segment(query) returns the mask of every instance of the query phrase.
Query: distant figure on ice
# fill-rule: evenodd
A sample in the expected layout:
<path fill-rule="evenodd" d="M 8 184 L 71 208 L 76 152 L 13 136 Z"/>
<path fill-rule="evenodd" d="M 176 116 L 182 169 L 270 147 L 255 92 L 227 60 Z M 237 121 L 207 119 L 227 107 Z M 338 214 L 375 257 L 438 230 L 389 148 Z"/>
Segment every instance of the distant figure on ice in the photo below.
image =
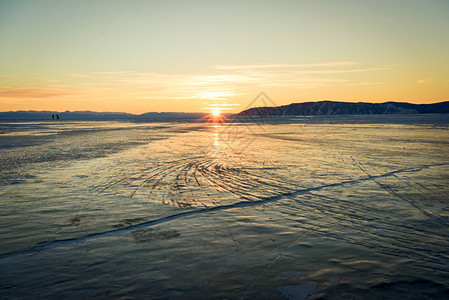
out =
<path fill-rule="evenodd" d="M 52 119 L 54 120 L 55 119 L 55 115 L 53 113 L 52 115 Z"/>
<path fill-rule="evenodd" d="M 56 118 L 59 119 L 59 115 L 57 113 Z"/>

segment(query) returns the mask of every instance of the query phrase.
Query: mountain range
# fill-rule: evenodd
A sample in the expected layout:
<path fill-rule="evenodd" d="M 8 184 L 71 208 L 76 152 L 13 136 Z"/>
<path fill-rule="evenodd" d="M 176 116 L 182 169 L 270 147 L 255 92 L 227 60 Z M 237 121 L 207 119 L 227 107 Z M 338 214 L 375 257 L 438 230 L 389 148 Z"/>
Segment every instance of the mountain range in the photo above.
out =
<path fill-rule="evenodd" d="M 56 118 L 57 114 L 60 119 L 80 120 L 87 119 L 139 119 L 173 120 L 184 120 L 201 118 L 207 115 L 206 113 L 193 113 L 171 112 L 151 112 L 138 115 L 134 114 L 119 112 L 105 112 L 83 111 L 67 111 L 63 112 L 51 111 L 10 111 L 8 112 L 0 112 L 0 119 L 20 119 L 47 120 L 52 119 L 52 115 Z"/>
<path fill-rule="evenodd" d="M 239 116 L 282 116 L 305 115 L 354 115 L 377 114 L 434 114 L 449 113 L 449 101 L 431 104 L 415 104 L 403 102 L 370 103 L 360 102 L 356 103 L 350 102 L 326 101 L 295 103 L 287 105 L 272 107 L 253 107 L 236 114 Z"/>
<path fill-rule="evenodd" d="M 445 114 L 449 113 L 449 101 L 430 104 L 415 104 L 403 102 L 370 103 L 362 102 L 355 103 L 351 102 L 346 102 L 330 101 L 326 101 L 294 103 L 288 105 L 269 107 L 255 107 L 247 109 L 234 116 L 284 116 L 307 115 L 356 115 L 379 114 Z M 70 111 L 61 112 L 53 111 L 10 111 L 8 112 L 0 112 L 0 119 L 7 119 L 14 120 L 24 119 L 45 120 L 52 119 L 52 115 L 58 115 L 60 119 L 141 119 L 164 120 L 177 121 L 199 119 L 209 115 L 205 113 L 160 112 L 151 112 L 140 114 L 134 114 L 119 112 Z"/>

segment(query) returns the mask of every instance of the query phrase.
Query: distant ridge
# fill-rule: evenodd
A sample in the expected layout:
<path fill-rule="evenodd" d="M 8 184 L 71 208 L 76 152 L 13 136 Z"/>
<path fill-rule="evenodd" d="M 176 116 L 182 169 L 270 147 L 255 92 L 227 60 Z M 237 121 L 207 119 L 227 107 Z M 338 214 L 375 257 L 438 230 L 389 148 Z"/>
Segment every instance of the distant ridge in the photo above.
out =
<path fill-rule="evenodd" d="M 304 115 L 354 115 L 377 114 L 436 114 L 449 113 L 449 101 L 431 104 L 416 104 L 401 102 L 369 103 L 361 102 L 355 103 L 349 102 L 327 101 L 319 101 L 315 102 L 293 103 L 288 105 L 273 107 L 256 107 L 245 110 L 237 114 L 239 116 L 281 116 Z"/>
<path fill-rule="evenodd" d="M 306 115 L 355 115 L 378 114 L 449 114 L 449 101 L 430 104 L 415 104 L 403 102 L 370 103 L 362 102 L 354 103 L 350 102 L 326 101 L 295 103 L 287 105 L 271 107 L 256 107 L 248 109 L 236 114 L 238 116 L 283 116 Z M 0 112 L 0 119 L 5 120 L 51 120 L 53 115 L 57 115 L 62 119 L 76 120 L 93 119 L 101 120 L 114 119 L 132 119 L 175 120 L 190 120 L 203 118 L 209 114 L 207 113 L 159 112 L 151 112 L 140 114 L 135 114 L 119 112 L 72 111 L 66 111 L 62 112 L 54 111 L 31 111 L 16 111 Z"/>
<path fill-rule="evenodd" d="M 57 115 L 62 119 L 71 120 L 98 119 L 102 120 L 111 119 L 162 119 L 194 119 L 204 117 L 206 113 L 193 113 L 171 112 L 151 112 L 138 115 L 134 114 L 118 112 L 105 112 L 83 111 L 67 111 L 63 112 L 51 111 L 10 111 L 8 112 L 0 112 L 0 119 L 21 120 L 47 120 L 52 119 L 52 115 L 56 116 Z"/>

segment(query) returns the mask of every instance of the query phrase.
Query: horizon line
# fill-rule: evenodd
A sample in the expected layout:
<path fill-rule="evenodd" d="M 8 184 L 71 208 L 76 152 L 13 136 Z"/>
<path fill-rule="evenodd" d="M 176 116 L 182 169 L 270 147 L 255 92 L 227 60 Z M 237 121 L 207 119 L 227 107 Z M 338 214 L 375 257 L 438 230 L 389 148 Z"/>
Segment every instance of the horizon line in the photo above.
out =
<path fill-rule="evenodd" d="M 9 113 L 48 113 L 55 113 L 59 114 L 68 113 L 87 113 L 110 114 L 122 114 L 134 116 L 140 116 L 146 114 L 162 114 L 166 113 L 173 114 L 211 114 L 211 112 L 206 112 L 202 111 L 192 112 L 170 111 L 151 111 L 140 113 L 134 113 L 119 111 L 106 111 L 84 110 L 77 110 L 73 111 L 69 110 L 62 111 L 50 110 L 16 110 L 14 111 L 11 110 L 7 111 L 0 111 L 0 114 Z M 430 105 L 442 103 L 449 102 L 449 100 L 442 101 L 430 103 L 413 103 L 405 101 L 396 101 L 374 102 L 369 102 L 359 101 L 355 102 L 351 101 L 324 100 L 323 100 L 316 101 L 292 102 L 287 104 L 272 106 L 253 106 L 236 113 L 228 112 L 220 112 L 225 115 L 233 114 L 237 114 L 241 112 L 251 108 L 268 107 L 278 107 L 287 106 L 292 104 L 309 103 L 329 102 L 342 103 L 361 103 L 374 104 L 397 103 L 404 103 L 416 105 Z"/>

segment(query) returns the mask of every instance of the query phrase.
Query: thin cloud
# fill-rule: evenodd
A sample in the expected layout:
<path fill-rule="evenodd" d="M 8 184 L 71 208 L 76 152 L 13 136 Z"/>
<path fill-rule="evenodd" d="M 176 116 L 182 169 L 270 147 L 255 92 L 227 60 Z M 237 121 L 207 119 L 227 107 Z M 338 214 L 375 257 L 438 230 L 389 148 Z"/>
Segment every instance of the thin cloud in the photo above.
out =
<path fill-rule="evenodd" d="M 231 70 L 252 69 L 260 69 L 283 68 L 304 68 L 327 67 L 337 67 L 357 65 L 361 63 L 353 61 L 335 61 L 333 62 L 325 62 L 306 64 L 248 64 L 232 65 L 234 64 L 226 65 L 215 65 L 215 68 L 221 70 Z"/>
<path fill-rule="evenodd" d="M 73 74 L 72 76 L 79 78 L 96 79 L 96 84 L 104 83 L 105 84 L 114 84 L 119 86 L 124 90 L 135 93 L 146 99 L 156 98 L 161 99 L 197 99 L 222 100 L 239 95 L 235 88 L 236 84 L 253 79 L 242 76 L 225 74 L 219 75 L 177 74 L 145 73 L 131 71 L 125 72 L 97 72 L 85 75 L 81 74 Z"/>
<path fill-rule="evenodd" d="M 384 83 L 382 82 L 360 82 L 356 83 L 347 83 L 344 85 L 349 86 L 359 86 L 376 85 Z"/>
<path fill-rule="evenodd" d="M 333 74 L 352 73 L 363 72 L 374 71 L 390 69 L 387 67 L 367 67 L 367 68 L 347 69 L 343 69 L 339 70 L 337 69 L 323 70 L 319 70 L 303 71 L 304 74 Z"/>
<path fill-rule="evenodd" d="M 8 87 L 0 88 L 0 98 L 49 98 L 70 95 L 72 94 L 72 91 L 66 88 L 58 87 L 49 86 L 45 87 Z"/>
<path fill-rule="evenodd" d="M 234 75 L 212 75 L 210 76 L 203 76 L 193 77 L 189 83 L 189 84 L 198 85 L 204 85 L 220 83 L 235 83 L 255 80 L 256 79 L 248 76 Z"/>
<path fill-rule="evenodd" d="M 417 80 L 416 83 L 417 84 L 422 84 L 432 81 L 432 78 L 428 78 L 426 79 Z"/>
<path fill-rule="evenodd" d="M 211 103 L 213 104 L 204 103 L 202 104 L 207 104 L 208 106 L 221 107 L 234 106 L 238 106 L 242 104 L 233 103 L 229 103 L 225 102 L 226 103 Z"/>
<path fill-rule="evenodd" d="M 222 74 L 172 74 L 150 73 L 130 71 L 112 72 L 96 72 L 88 74 L 72 74 L 72 76 L 79 78 L 94 79 L 95 85 L 101 85 L 102 81 L 106 85 L 113 83 L 116 86 L 126 90 L 131 91 L 146 99 L 154 98 L 163 99 L 208 99 L 223 100 L 243 94 L 249 90 L 258 89 L 266 87 L 289 87 L 297 89 L 307 89 L 333 86 L 341 84 L 356 84 L 351 80 L 332 76 L 337 74 L 368 72 L 390 69 L 386 65 L 353 68 L 361 63 L 353 61 L 334 61 L 332 62 L 322 62 L 307 64 L 270 64 L 218 65 L 214 68 L 221 70 Z"/>
<path fill-rule="evenodd" d="M 353 61 L 336 61 L 332 62 L 326 62 L 306 64 L 266 64 L 244 65 L 221 65 L 215 66 L 215 68 L 251 79 L 250 83 L 264 87 L 282 87 L 296 89 L 309 89 L 329 87 L 340 85 L 365 85 L 378 84 L 378 82 L 359 82 L 345 78 L 339 75 L 355 73 L 371 72 L 387 70 L 393 68 L 393 65 L 362 66 L 361 63 Z M 353 67 L 358 64 L 357 68 Z"/>
<path fill-rule="evenodd" d="M 137 103 L 154 103 L 162 101 L 191 101 L 192 105 L 200 107 L 201 103 L 207 102 L 206 106 L 224 109 L 230 109 L 238 107 L 236 101 L 259 90 L 272 89 L 287 90 L 291 93 L 299 93 L 303 90 L 312 89 L 328 88 L 342 86 L 379 84 L 379 82 L 359 81 L 348 75 L 352 73 L 375 72 L 393 68 L 393 66 L 379 65 L 366 66 L 358 62 L 352 61 L 334 61 L 305 64 L 253 64 L 231 65 L 217 65 L 212 73 L 184 73 L 170 74 L 132 71 L 77 73 L 71 74 L 73 84 L 69 86 L 50 84 L 43 86 L 38 85 L 23 87 L 6 87 L 0 88 L 0 98 L 18 100 L 42 98 L 63 99 L 67 101 L 96 101 L 101 102 L 128 99 Z"/>
<path fill-rule="evenodd" d="M 46 98 L 69 97 L 75 99 L 127 99 L 160 101 L 168 100 L 215 101 L 222 102 L 235 99 L 264 88 L 284 88 L 294 91 L 348 85 L 364 85 L 379 84 L 379 82 L 359 81 L 344 76 L 345 74 L 380 71 L 389 69 L 394 67 L 385 65 L 367 66 L 355 61 L 333 61 L 305 64 L 259 64 L 219 65 L 215 66 L 215 74 L 200 73 L 174 74 L 168 74 L 149 72 L 126 71 L 112 72 L 94 72 L 85 74 L 75 73 L 70 75 L 76 82 L 71 86 L 55 85 L 0 88 L 0 98 Z M 417 81 L 423 83 L 431 79 Z M 38 79 L 42 82 L 46 80 Z"/>

